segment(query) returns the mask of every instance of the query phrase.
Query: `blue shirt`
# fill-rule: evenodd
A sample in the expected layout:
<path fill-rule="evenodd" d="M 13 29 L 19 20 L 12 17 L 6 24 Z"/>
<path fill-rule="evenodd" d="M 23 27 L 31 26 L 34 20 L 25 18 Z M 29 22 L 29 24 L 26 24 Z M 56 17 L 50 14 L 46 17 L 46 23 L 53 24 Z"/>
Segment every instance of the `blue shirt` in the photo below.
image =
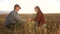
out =
<path fill-rule="evenodd" d="M 6 18 L 5 25 L 7 25 L 11 23 L 25 23 L 26 21 L 26 20 L 21 18 L 15 10 L 14 10 L 10 12 Z"/>

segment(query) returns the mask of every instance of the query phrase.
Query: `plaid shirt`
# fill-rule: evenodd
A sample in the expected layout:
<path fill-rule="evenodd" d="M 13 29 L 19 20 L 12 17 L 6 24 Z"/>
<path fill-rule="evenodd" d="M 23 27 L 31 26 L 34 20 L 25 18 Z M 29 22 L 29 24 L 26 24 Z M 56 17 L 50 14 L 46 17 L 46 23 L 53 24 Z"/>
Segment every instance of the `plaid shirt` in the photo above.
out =
<path fill-rule="evenodd" d="M 45 23 L 45 21 L 44 16 L 42 12 L 38 12 L 36 17 L 33 19 L 36 21 L 40 24 L 41 22 L 41 24 Z"/>

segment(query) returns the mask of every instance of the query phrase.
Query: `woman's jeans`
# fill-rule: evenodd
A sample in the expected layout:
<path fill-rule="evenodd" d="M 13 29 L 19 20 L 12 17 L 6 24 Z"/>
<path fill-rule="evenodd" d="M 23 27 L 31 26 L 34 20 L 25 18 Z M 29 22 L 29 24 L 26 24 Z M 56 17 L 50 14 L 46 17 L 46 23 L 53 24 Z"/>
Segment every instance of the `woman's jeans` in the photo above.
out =
<path fill-rule="evenodd" d="M 36 26 L 35 27 L 35 33 L 38 34 L 46 34 L 43 32 L 45 32 L 47 24 L 42 24 L 44 25 Z"/>

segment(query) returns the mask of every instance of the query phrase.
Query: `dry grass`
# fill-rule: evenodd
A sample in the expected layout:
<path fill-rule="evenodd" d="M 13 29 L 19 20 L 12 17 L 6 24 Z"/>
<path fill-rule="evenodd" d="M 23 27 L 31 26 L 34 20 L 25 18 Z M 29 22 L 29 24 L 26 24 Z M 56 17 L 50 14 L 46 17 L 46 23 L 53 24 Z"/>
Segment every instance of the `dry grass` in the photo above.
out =
<path fill-rule="evenodd" d="M 45 29 L 45 33 L 43 34 L 60 34 L 60 14 L 45 14 L 45 16 L 44 14 L 47 25 L 47 29 Z M 0 34 L 6 34 L 7 32 L 5 29 L 4 23 L 5 21 L 5 17 L 8 15 L 4 14 L 1 14 L 0 17 Z M 29 15 L 25 14 L 21 14 L 20 16 L 25 19 L 30 18 L 32 18 L 36 15 L 34 14 L 27 14 Z M 17 32 L 19 33 L 15 32 L 16 31 L 18 30 L 13 30 L 15 31 L 12 33 L 17 34 L 21 33 L 19 32 L 21 31 Z"/>

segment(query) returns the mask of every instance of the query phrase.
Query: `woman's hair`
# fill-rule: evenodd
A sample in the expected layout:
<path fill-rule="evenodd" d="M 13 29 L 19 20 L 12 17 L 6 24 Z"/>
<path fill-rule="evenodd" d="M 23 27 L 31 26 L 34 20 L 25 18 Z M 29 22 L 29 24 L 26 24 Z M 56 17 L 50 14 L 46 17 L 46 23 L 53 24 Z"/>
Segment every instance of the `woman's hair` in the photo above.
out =
<path fill-rule="evenodd" d="M 38 9 L 38 13 L 40 11 L 41 13 L 40 7 L 39 6 L 35 6 L 34 10 L 36 8 Z"/>

